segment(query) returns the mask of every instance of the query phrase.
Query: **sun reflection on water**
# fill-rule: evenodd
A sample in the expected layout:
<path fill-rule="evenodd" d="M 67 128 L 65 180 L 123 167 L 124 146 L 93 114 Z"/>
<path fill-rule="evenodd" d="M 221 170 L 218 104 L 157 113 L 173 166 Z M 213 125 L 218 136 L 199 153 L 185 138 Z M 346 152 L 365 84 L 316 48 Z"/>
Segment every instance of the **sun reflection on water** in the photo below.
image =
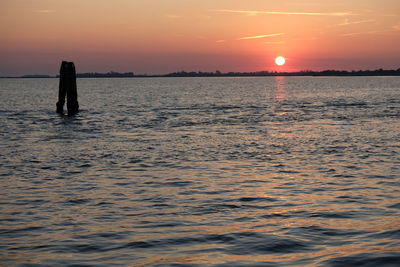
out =
<path fill-rule="evenodd" d="M 287 101 L 286 84 L 286 78 L 283 76 L 278 76 L 276 77 L 275 78 L 275 89 L 274 87 L 275 102 L 280 103 L 284 103 Z"/>

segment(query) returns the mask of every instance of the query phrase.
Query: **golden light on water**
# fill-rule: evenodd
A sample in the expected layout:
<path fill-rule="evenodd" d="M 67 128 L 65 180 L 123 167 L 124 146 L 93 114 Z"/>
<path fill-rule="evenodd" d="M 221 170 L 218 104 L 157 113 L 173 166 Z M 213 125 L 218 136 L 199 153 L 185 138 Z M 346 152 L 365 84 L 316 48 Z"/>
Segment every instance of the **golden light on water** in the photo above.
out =
<path fill-rule="evenodd" d="M 279 56 L 275 58 L 275 61 L 276 65 L 281 66 L 283 66 L 285 64 L 286 60 L 284 57 L 280 56 Z"/>

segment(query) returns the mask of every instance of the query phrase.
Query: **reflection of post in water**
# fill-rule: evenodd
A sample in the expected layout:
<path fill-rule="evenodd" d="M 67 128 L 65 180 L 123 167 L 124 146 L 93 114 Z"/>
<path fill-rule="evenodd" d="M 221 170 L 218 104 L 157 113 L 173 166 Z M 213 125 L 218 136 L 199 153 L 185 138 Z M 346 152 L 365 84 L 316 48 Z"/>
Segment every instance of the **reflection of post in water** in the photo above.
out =
<path fill-rule="evenodd" d="M 75 67 L 73 62 L 62 61 L 60 71 L 59 90 L 58 101 L 56 105 L 57 107 L 57 113 L 63 114 L 63 109 L 65 101 L 65 97 L 67 97 L 67 105 L 68 115 L 72 115 L 77 113 L 79 108 L 77 97 L 77 93 L 76 76 Z"/>
<path fill-rule="evenodd" d="M 281 103 L 286 102 L 287 98 L 286 89 L 286 84 L 285 77 L 283 76 L 276 76 L 275 79 L 275 92 L 274 96 L 275 102 Z"/>

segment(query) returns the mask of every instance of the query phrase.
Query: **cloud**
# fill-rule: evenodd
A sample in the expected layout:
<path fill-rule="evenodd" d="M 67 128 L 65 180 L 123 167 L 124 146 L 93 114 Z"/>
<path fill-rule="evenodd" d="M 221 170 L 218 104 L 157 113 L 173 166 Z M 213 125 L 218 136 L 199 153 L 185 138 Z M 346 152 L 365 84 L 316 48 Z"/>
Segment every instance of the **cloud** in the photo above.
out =
<path fill-rule="evenodd" d="M 396 25 L 392 26 L 392 28 L 396 31 L 400 30 L 400 25 Z"/>
<path fill-rule="evenodd" d="M 38 10 L 33 11 L 36 13 L 52 13 L 56 12 L 56 10 L 42 9 Z"/>
<path fill-rule="evenodd" d="M 255 36 L 245 37 L 239 38 L 239 40 L 257 39 L 271 37 L 284 35 L 286 33 L 276 33 L 272 34 L 262 35 Z"/>
<path fill-rule="evenodd" d="M 374 22 L 374 20 L 368 20 L 354 21 L 350 21 L 347 19 L 346 18 L 345 22 L 341 23 L 342 24 L 337 24 L 337 26 L 344 26 L 358 24 L 366 23 L 370 22 Z"/>
<path fill-rule="evenodd" d="M 217 40 L 216 43 L 222 43 L 226 42 L 226 40 Z"/>
<path fill-rule="evenodd" d="M 343 34 L 340 36 L 348 37 L 360 35 L 364 35 L 377 34 L 383 34 L 387 33 L 394 32 L 394 30 L 385 30 L 381 31 L 374 31 L 360 32 L 356 32 Z"/>
<path fill-rule="evenodd" d="M 327 13 L 319 12 L 299 12 L 271 11 L 264 11 L 244 10 L 237 10 L 221 9 L 219 10 L 214 10 L 215 12 L 230 13 L 235 13 L 255 16 L 256 15 L 293 15 L 314 16 L 337 16 L 342 17 L 346 16 L 355 15 L 354 14 L 346 12 L 331 12 Z"/>
<path fill-rule="evenodd" d="M 372 31 L 368 32 L 357 32 L 342 34 L 341 36 L 347 37 L 359 35 L 370 34 L 374 34 L 379 32 L 376 31 Z"/>

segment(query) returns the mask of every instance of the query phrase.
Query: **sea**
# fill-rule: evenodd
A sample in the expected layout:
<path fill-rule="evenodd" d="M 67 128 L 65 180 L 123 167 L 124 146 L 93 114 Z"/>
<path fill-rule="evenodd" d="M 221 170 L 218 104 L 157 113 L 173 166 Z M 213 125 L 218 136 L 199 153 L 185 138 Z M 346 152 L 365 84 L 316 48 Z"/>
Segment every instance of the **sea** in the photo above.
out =
<path fill-rule="evenodd" d="M 56 113 L 58 78 L 32 79 L 4 78 L 0 82 L 0 266 L 372 266 L 400 266 L 400 77 L 205 77 L 198 78 L 90 78 L 77 80 L 80 111 L 76 116 L 63 116 Z"/>

